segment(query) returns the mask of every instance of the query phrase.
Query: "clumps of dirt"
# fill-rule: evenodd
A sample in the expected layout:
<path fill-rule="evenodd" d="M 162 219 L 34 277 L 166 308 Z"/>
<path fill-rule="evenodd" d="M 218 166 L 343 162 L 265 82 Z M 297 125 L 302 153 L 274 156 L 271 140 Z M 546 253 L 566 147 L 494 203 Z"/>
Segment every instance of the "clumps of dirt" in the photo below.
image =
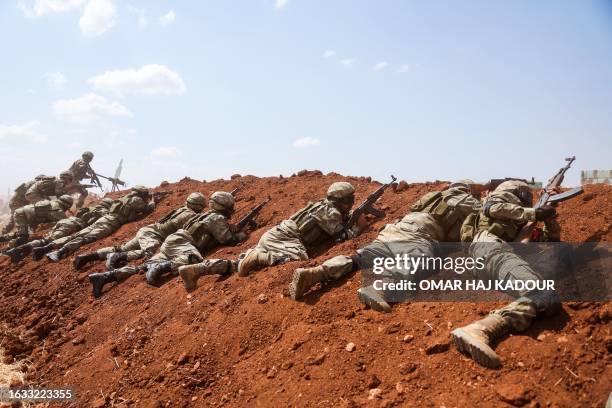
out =
<path fill-rule="evenodd" d="M 100 262 L 79 273 L 73 269 L 70 258 L 57 263 L 24 261 L 17 265 L 0 259 L 0 321 L 9 326 L 13 359 L 31 361 L 26 374 L 29 383 L 77 388 L 76 406 L 133 406 L 142 407 L 205 406 L 501 406 L 525 404 L 531 406 L 603 406 L 612 387 L 609 314 L 609 303 L 569 303 L 558 316 L 540 321 L 523 334 L 511 336 L 496 347 L 504 364 L 500 370 L 487 370 L 457 352 L 448 342 L 450 330 L 479 318 L 502 304 L 413 302 L 395 305 L 391 314 L 380 314 L 364 308 L 355 296 L 361 280 L 358 274 L 325 286 L 299 302 L 289 300 L 287 286 L 295 268 L 319 263 L 336 254 L 350 254 L 376 237 L 380 228 L 407 213 L 414 199 L 447 183 L 406 183 L 399 192 L 388 189 L 378 203 L 387 213 L 385 220 L 372 220 L 371 227 L 356 239 L 316 251 L 310 260 L 269 267 L 246 278 L 204 276 L 195 291 L 187 295 L 179 279 L 171 278 L 159 287 L 149 287 L 139 275 L 111 288 L 99 299 L 92 299 L 86 273 L 105 270 Z M 236 220 L 270 194 L 272 201 L 263 209 L 248 240 L 237 247 L 222 247 L 208 254 L 212 257 L 235 257 L 254 244 L 264 232 L 312 200 L 321 199 L 330 183 L 346 179 L 356 186 L 358 202 L 381 185 L 369 178 L 305 171 L 290 177 L 267 177 L 241 176 L 207 183 L 187 178 L 156 189 L 171 192 L 147 219 L 123 226 L 115 235 L 85 247 L 82 251 L 125 242 L 140 228 L 182 204 L 190 192 L 229 191 L 239 186 Z M 560 205 L 559 211 L 566 241 L 609 240 L 610 190 L 609 186 L 587 186 L 586 195 Z"/>

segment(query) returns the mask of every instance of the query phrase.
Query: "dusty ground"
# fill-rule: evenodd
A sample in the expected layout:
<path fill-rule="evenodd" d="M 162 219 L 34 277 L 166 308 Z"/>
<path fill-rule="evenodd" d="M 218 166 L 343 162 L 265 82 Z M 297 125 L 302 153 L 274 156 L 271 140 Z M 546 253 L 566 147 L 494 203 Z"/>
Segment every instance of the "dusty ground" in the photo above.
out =
<path fill-rule="evenodd" d="M 295 267 L 316 264 L 333 255 L 351 252 L 373 239 L 382 225 L 406 213 L 411 202 L 427 191 L 439 187 L 440 183 L 413 184 L 403 192 L 386 191 L 380 204 L 388 209 L 386 219 L 375 222 L 367 232 L 353 241 L 319 251 L 310 262 L 293 262 L 264 270 L 246 278 L 203 278 L 194 294 L 187 295 L 178 279 L 171 279 L 159 288 L 148 287 L 140 276 L 108 290 L 100 300 L 92 299 L 86 273 L 104 270 L 101 262 L 78 274 L 71 266 L 72 257 L 57 264 L 27 260 L 14 266 L 4 257 L 0 262 L 0 322 L 8 327 L 1 334 L 8 362 L 26 359 L 31 362 L 25 382 L 41 386 L 74 386 L 79 396 L 72 406 L 134 406 L 138 407 L 217 406 L 400 406 L 439 407 L 480 406 L 603 407 L 612 389 L 610 303 L 569 303 L 557 317 L 540 321 L 524 334 L 512 336 L 496 347 L 504 362 L 501 370 L 485 370 L 460 354 L 447 343 L 451 329 L 485 315 L 496 304 L 448 303 L 408 303 L 394 306 L 393 313 L 384 315 L 362 308 L 355 294 L 360 278 L 357 274 L 314 293 L 301 303 L 288 299 L 287 284 Z M 137 230 L 181 203 L 190 191 L 230 190 L 243 182 L 236 218 L 269 194 L 274 198 L 259 217 L 260 226 L 242 246 L 215 250 L 214 256 L 235 256 L 256 242 L 261 234 L 309 201 L 323 196 L 329 183 L 346 178 L 357 186 L 358 201 L 379 185 L 367 179 L 309 173 L 284 179 L 247 177 L 203 183 L 188 179 L 160 188 L 173 192 L 148 219 L 122 227 L 113 237 L 90 245 L 83 250 L 119 243 L 131 237 Z M 584 195 L 560 207 L 565 241 L 612 241 L 612 187 L 590 185 Z M 350 341 L 356 346 L 352 353 L 345 349 Z"/>

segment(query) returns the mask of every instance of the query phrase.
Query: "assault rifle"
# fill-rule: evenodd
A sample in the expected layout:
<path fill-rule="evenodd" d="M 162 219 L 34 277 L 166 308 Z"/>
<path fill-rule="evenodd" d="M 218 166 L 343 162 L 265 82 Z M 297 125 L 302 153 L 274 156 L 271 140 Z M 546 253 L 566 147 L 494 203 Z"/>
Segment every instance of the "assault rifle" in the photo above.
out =
<path fill-rule="evenodd" d="M 386 184 L 381 185 L 379 188 L 372 193 L 354 210 L 352 212 L 347 222 L 346 227 L 348 229 L 355 225 L 362 214 L 371 214 L 378 218 L 382 218 L 385 216 L 385 212 L 381 210 L 374 207 L 373 206 L 382 195 L 386 189 L 390 186 L 397 180 L 395 176 L 391 175 L 391 182 Z"/>
<path fill-rule="evenodd" d="M 101 191 L 104 191 L 102 187 L 102 184 L 99 178 L 97 173 L 94 171 L 89 163 L 87 163 L 87 170 L 91 178 L 90 181 L 98 187 L 99 187 Z"/>
<path fill-rule="evenodd" d="M 547 185 L 542 189 L 538 200 L 534 208 L 539 208 L 548 205 L 553 205 L 577 196 L 583 193 L 583 187 L 577 187 L 562 193 L 557 193 L 557 191 L 564 179 L 565 174 L 575 160 L 575 156 L 565 159 L 568 163 L 563 167 L 549 180 Z M 529 242 L 537 222 L 528 222 L 521 230 L 515 240 L 522 242 Z"/>
<path fill-rule="evenodd" d="M 100 177 L 109 181 L 112 183 L 112 187 L 111 191 L 119 191 L 118 185 L 123 187 L 127 184 L 124 181 L 120 180 L 118 174 L 120 174 L 121 170 L 122 161 L 121 161 L 118 168 L 116 172 L 116 177 L 111 177 L 105 176 L 101 174 L 96 173 L 92 168 L 90 164 L 87 164 L 88 171 L 91 177 L 91 182 L 97 186 L 103 191 L 101 182 Z"/>
<path fill-rule="evenodd" d="M 242 186 L 241 184 L 240 186 L 239 186 L 235 188 L 231 191 L 230 192 L 231 195 L 234 196 L 241 190 Z"/>
<path fill-rule="evenodd" d="M 271 197 L 269 195 L 268 198 L 256 206 L 251 209 L 248 213 L 239 220 L 235 226 L 235 231 L 241 231 L 248 225 L 254 222 L 254 219 L 268 202 L 271 201 Z"/>

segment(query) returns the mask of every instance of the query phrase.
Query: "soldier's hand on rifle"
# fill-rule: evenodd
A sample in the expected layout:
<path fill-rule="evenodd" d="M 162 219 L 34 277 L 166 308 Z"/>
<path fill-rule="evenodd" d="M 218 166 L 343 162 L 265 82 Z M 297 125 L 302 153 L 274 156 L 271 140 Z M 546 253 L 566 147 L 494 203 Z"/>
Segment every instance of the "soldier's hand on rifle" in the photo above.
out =
<path fill-rule="evenodd" d="M 557 215 L 556 209 L 552 206 L 548 205 L 546 205 L 536 209 L 535 212 L 536 220 L 539 221 L 544 221 L 554 217 Z"/>

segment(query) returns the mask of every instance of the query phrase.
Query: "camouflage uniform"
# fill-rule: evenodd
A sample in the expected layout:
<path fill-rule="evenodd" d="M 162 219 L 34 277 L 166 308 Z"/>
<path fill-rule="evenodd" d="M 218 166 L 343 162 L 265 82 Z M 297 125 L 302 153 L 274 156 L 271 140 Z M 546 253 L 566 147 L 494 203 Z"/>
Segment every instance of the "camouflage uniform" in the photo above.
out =
<path fill-rule="evenodd" d="M 176 273 L 179 267 L 204 261 L 208 268 L 216 273 L 221 274 L 232 273 L 232 262 L 227 260 L 204 260 L 201 254 L 206 252 L 220 245 L 233 245 L 245 238 L 243 234 L 236 234 L 232 232 L 227 220 L 229 213 L 233 212 L 233 197 L 231 201 L 231 210 L 225 211 L 216 206 L 214 196 L 219 193 L 214 193 L 211 197 L 210 203 L 212 210 L 197 215 L 187 222 L 184 229 L 180 229 L 167 237 L 161 247 L 159 252 L 142 265 L 138 266 L 127 266 L 103 273 L 89 275 L 92 283 L 94 296 L 99 297 L 104 285 L 113 281 L 121 282 L 133 275 L 145 270 L 148 284 L 155 284 L 163 272 L 171 272 Z M 222 193 L 231 196 L 230 193 Z"/>
<path fill-rule="evenodd" d="M 67 193 L 65 182 L 54 177 L 47 177 L 37 181 L 28 188 L 25 194 L 25 198 L 30 204 L 36 203 L 42 200 L 46 200 L 53 196 L 58 197 Z"/>
<path fill-rule="evenodd" d="M 375 258 L 394 258 L 398 255 L 418 256 L 423 255 L 433 257 L 436 253 L 436 243 L 441 242 L 458 242 L 460 229 L 463 221 L 469 214 L 476 213 L 481 209 L 481 202 L 470 193 L 471 181 L 467 180 L 451 184 L 448 189 L 428 193 L 411 206 L 411 212 L 397 222 L 386 225 L 373 242 L 357 251 L 357 255 L 349 256 L 340 255 L 325 261 L 321 266 L 313 268 L 298 268 L 289 287 L 291 296 L 294 300 L 299 299 L 311 287 L 318 282 L 338 279 L 355 270 L 372 268 Z M 359 289 L 359 297 L 363 302 L 380 311 L 389 311 L 390 307 L 384 299 L 384 294 L 379 294 L 371 287 Z M 405 270 L 390 270 L 383 278 L 397 280 L 401 279 L 422 278 L 422 274 L 419 270 L 413 275 L 407 275 Z"/>
<path fill-rule="evenodd" d="M 88 195 L 88 191 L 86 187 L 83 186 L 79 183 L 84 179 L 93 177 L 89 163 L 93 160 L 93 153 L 87 151 L 82 154 L 82 158 L 77 160 L 70 166 L 69 170 L 74 176 L 74 182 L 70 189 L 70 193 L 79 193 L 79 197 L 76 208 L 81 208 L 84 204 L 85 200 Z"/>
<path fill-rule="evenodd" d="M 154 210 L 155 204 L 153 200 L 147 201 L 150 196 L 148 189 L 139 186 L 133 188 L 133 191 L 114 202 L 110 209 L 108 214 L 102 217 L 88 227 L 69 237 L 68 241 L 63 244 L 59 250 L 46 255 L 51 261 L 56 261 L 75 251 L 82 246 L 87 244 L 104 238 L 110 235 L 119 229 L 123 225 L 138 220 L 149 214 Z M 62 244 L 55 241 L 51 243 L 56 248 Z"/>
<path fill-rule="evenodd" d="M 114 201 L 109 198 L 104 198 L 100 204 L 91 207 L 83 208 L 74 216 L 62 219 L 55 224 L 50 232 L 49 232 L 42 238 L 33 240 L 10 250 L 5 253 L 10 257 L 14 263 L 22 260 L 34 248 L 34 260 L 39 260 L 45 252 L 40 248 L 54 241 L 59 245 L 63 245 L 67 241 L 69 236 L 85 228 L 99 218 L 106 214 Z"/>
<path fill-rule="evenodd" d="M 111 269 L 115 267 L 117 262 L 132 261 L 144 257 L 149 258 L 154 255 L 157 250 L 162 244 L 167 237 L 185 226 L 185 224 L 206 206 L 206 200 L 203 194 L 199 193 L 191 193 L 188 198 L 185 206 L 179 208 L 167 214 L 156 223 L 147 225 L 139 230 L 134 238 L 127 242 L 119 246 L 112 246 L 99 249 L 94 252 L 77 256 L 75 260 L 75 268 L 79 269 L 90 261 L 107 259 L 107 266 Z"/>
<path fill-rule="evenodd" d="M 14 223 L 13 216 L 14 212 L 18 209 L 29 204 L 34 204 L 34 202 L 30 203 L 26 198 L 25 195 L 29 188 L 33 185 L 38 181 L 48 177 L 43 175 L 38 175 L 35 179 L 27 182 L 23 183 L 14 190 L 14 193 L 9 200 L 8 206 L 9 206 L 11 216 L 7 224 L 3 229 L 2 234 L 6 234 L 10 232 L 14 227 Z"/>
<path fill-rule="evenodd" d="M 55 223 L 60 220 L 66 218 L 65 212 L 69 209 L 72 204 L 72 197 L 65 195 L 55 200 L 43 200 L 36 203 L 27 205 L 16 210 L 14 214 L 14 220 L 16 227 L 16 232 L 10 236 L 3 236 L 3 240 L 15 239 L 15 241 L 11 242 L 10 246 L 17 246 L 26 242 L 29 235 L 30 229 L 34 230 L 38 225 L 48 223 Z"/>
<path fill-rule="evenodd" d="M 341 211 L 341 206 L 328 193 L 328 198 L 318 201 L 309 203 L 307 206 L 262 235 L 257 245 L 239 256 L 238 272 L 240 276 L 247 276 L 251 271 L 259 268 L 278 264 L 293 260 L 304 260 L 309 259 L 308 250 L 329 242 L 337 242 L 354 237 L 359 233 L 358 228 L 347 229 L 345 225 L 350 215 L 349 210 L 352 203 Z M 354 202 L 354 189 L 349 183 L 334 183 L 329 189 L 338 184 L 343 185 L 347 189 L 346 197 L 351 197 Z"/>
<path fill-rule="evenodd" d="M 542 280 L 541 276 L 505 242 L 513 242 L 526 223 L 542 219 L 546 223 L 540 241 L 560 241 L 560 226 L 554 217 L 556 213 L 552 207 L 547 207 L 548 215 L 544 214 L 544 218 L 538 216 L 540 209 L 531 208 L 531 197 L 527 184 L 515 181 L 501 183 L 487 198 L 477 221 L 477 232 L 469 249 L 470 256 L 474 258 L 481 257 L 485 258 L 485 269 L 476 270 L 479 279 L 509 282 L 508 281 Z M 537 316 L 552 315 L 560 309 L 560 303 L 555 293 L 547 291 L 518 292 L 518 299 L 501 309 L 493 310 L 487 318 L 468 326 L 457 329 L 451 334 L 459 350 L 470 353 L 476 361 L 485 366 L 494 368 L 500 365 L 499 358 L 489 346 L 495 338 L 512 331 L 516 332 L 526 330 Z M 517 195 L 519 191 L 530 194 L 522 201 Z"/>

